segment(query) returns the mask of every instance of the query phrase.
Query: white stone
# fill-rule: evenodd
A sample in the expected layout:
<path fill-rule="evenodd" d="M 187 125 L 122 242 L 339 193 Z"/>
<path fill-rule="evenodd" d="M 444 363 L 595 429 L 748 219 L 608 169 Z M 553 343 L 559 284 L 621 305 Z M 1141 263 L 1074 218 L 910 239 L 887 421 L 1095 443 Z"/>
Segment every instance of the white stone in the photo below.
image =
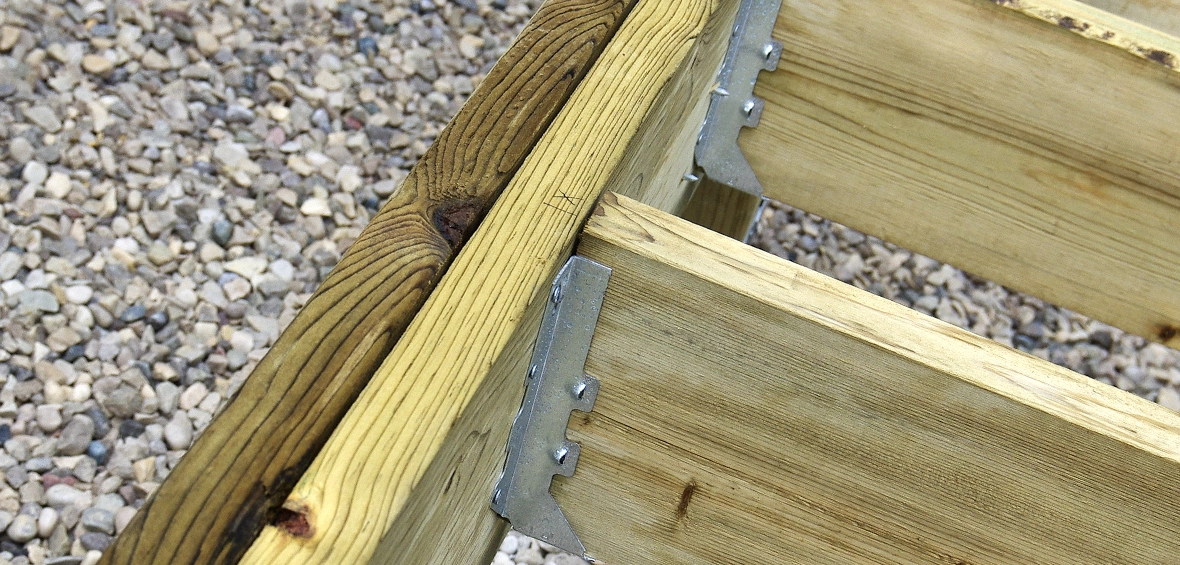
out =
<path fill-rule="evenodd" d="M 48 170 L 45 164 L 38 161 L 29 161 L 23 168 L 21 178 L 26 182 L 36 185 L 40 185 L 45 181 L 48 176 Z"/>
<path fill-rule="evenodd" d="M 331 210 L 328 201 L 323 198 L 313 197 L 307 199 L 300 207 L 300 212 L 307 216 L 317 216 L 326 217 L 331 216 Z"/>
<path fill-rule="evenodd" d="M 65 294 L 68 301 L 75 304 L 85 304 L 89 302 L 93 296 L 93 291 L 90 287 L 83 285 L 74 285 L 66 288 Z"/>
<path fill-rule="evenodd" d="M 363 183 L 360 173 L 360 169 L 354 165 L 343 165 L 338 171 L 336 179 L 341 189 L 345 192 L 351 193 L 360 188 Z"/>
<path fill-rule="evenodd" d="M 204 384 L 199 382 L 191 385 L 180 395 L 178 405 L 180 409 L 187 411 L 198 406 L 208 393 L 208 390 Z"/>
<path fill-rule="evenodd" d="M 268 262 L 265 258 L 256 256 L 250 256 L 248 257 L 243 257 L 224 263 L 223 267 L 227 271 L 237 274 L 248 279 L 250 279 L 262 273 L 268 267 Z"/>
<path fill-rule="evenodd" d="M 69 193 L 71 186 L 69 176 L 61 172 L 54 171 L 45 182 L 45 191 L 48 196 L 57 199 L 62 199 Z"/>

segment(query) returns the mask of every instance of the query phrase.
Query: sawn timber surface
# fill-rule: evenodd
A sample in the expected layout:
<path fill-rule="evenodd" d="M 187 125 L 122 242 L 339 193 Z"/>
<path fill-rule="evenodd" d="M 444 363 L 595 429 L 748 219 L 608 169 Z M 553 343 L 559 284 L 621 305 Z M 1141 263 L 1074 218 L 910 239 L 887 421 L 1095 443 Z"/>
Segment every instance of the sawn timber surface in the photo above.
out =
<path fill-rule="evenodd" d="M 610 565 L 793 563 L 797 564 L 960 564 L 983 565 L 1094 563 L 1135 565 L 1180 563 L 1175 547 L 1180 519 L 1180 414 L 1145 400 L 626 199 L 607 194 L 588 224 L 577 253 L 613 268 L 585 370 L 602 382 L 594 410 L 572 416 L 568 436 L 582 445 L 575 476 L 556 478 L 552 491 L 591 555 Z"/>

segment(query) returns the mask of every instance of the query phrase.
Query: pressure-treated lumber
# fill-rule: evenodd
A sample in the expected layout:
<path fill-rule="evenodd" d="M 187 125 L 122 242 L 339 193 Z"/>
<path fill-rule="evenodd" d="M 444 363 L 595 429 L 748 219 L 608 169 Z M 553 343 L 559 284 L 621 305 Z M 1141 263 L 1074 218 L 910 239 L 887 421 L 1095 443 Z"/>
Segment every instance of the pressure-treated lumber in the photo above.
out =
<path fill-rule="evenodd" d="M 265 529 L 241 561 L 248 564 L 295 563 L 486 563 L 499 540 L 501 520 L 489 509 L 490 495 L 504 463 L 504 445 L 523 392 L 528 357 L 535 340 L 540 314 L 552 278 L 569 254 L 581 226 L 599 195 L 610 185 L 670 208 L 685 200 L 681 171 L 668 164 L 667 155 L 690 155 L 698 124 L 688 124 L 685 118 L 706 95 L 724 52 L 738 2 L 727 0 L 670 0 L 638 4 L 510 183 L 284 504 L 290 519 Z"/>
<path fill-rule="evenodd" d="M 701 179 L 684 211 L 679 216 L 694 223 L 735 239 L 744 241 L 756 219 L 757 213 L 761 210 L 763 201 L 761 197 L 725 186 L 706 177 Z"/>
<path fill-rule="evenodd" d="M 607 194 L 588 223 L 577 252 L 614 269 L 585 368 L 602 382 L 594 411 L 573 416 L 568 437 L 582 445 L 576 474 L 559 478 L 552 491 L 591 555 L 603 562 L 634 565 L 780 563 L 821 564 L 943 564 L 1180 563 L 1175 544 L 1180 517 L 1180 415 L 1152 403 L 986 339 L 629 200 Z"/>
<path fill-rule="evenodd" d="M 1174 0 L 1081 0 L 1085 3 L 1144 25 L 1172 35 L 1180 35 L 1180 1 Z"/>
<path fill-rule="evenodd" d="M 267 354 L 225 410 L 216 418 L 104 556 L 103 563 L 235 563 L 268 521 L 291 518 L 276 510 L 434 287 L 443 271 L 597 57 L 625 15 L 631 0 L 548 0 L 470 98 Z"/>
<path fill-rule="evenodd" d="M 1180 131 L 1180 74 L 1167 66 L 1175 62 L 1176 39 L 1070 0 L 1047 0 L 995 3 L 979 0 L 785 0 L 773 35 L 785 48 L 776 73 L 762 73 L 754 93 L 767 101 L 759 127 L 743 132 L 740 143 L 769 196 L 1152 339 L 1180 346 L 1180 278 L 1175 275 L 1180 251 L 1180 173 L 1175 150 Z M 1085 35 L 1113 30 L 1108 43 Z"/>

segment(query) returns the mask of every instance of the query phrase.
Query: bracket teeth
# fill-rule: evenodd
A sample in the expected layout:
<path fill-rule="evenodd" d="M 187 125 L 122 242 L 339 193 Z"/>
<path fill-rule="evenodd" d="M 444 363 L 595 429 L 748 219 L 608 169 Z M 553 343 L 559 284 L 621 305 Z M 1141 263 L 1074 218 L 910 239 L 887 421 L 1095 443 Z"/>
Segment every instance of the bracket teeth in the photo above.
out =
<path fill-rule="evenodd" d="M 718 75 L 718 85 L 712 92 L 710 103 L 694 153 L 695 164 L 705 177 L 738 190 L 761 196 L 762 186 L 737 144 L 737 138 L 741 128 L 758 126 L 765 102 L 752 93 L 760 71 L 772 71 L 776 69 L 783 50 L 782 43 L 770 38 L 782 0 L 743 0 L 739 8 L 724 61 Z"/>
<path fill-rule="evenodd" d="M 569 260 L 559 273 L 551 290 L 530 366 L 525 397 L 511 432 L 505 469 L 493 493 L 491 508 L 510 522 L 515 530 L 570 552 L 585 556 L 585 549 L 549 491 L 553 475 L 573 476 L 580 454 L 580 445 L 566 438 L 565 433 L 571 411 L 578 410 L 588 412 L 592 410 L 600 387 L 598 379 L 584 373 L 585 363 L 610 275 L 610 269 L 595 262 L 576 256 Z"/>

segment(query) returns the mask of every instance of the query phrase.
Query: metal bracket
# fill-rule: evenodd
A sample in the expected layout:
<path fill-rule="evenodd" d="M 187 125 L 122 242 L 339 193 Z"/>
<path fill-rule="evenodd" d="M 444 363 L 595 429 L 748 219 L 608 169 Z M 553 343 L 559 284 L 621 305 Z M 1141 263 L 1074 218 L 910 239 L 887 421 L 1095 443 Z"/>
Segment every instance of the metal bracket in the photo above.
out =
<path fill-rule="evenodd" d="M 573 476 L 580 452 L 580 446 L 566 438 L 565 433 L 572 410 L 589 412 L 593 407 L 599 387 L 598 380 L 584 373 L 584 367 L 611 272 L 609 268 L 588 259 L 574 256 L 563 267 L 554 281 L 528 372 L 528 383 L 523 403 L 511 430 L 506 466 L 492 497 L 491 509 L 509 520 L 515 530 L 570 552 L 585 556 L 585 549 L 549 491 L 551 480 L 555 474 Z"/>
<path fill-rule="evenodd" d="M 759 123 L 764 101 L 752 95 L 760 70 L 775 71 L 782 52 L 782 43 L 770 39 L 782 0 L 742 0 L 735 22 L 729 45 L 718 78 L 718 84 L 711 93 L 710 105 L 694 153 L 696 167 L 709 179 L 742 191 L 761 196 L 762 188 L 754 172 L 737 144 L 738 135 L 742 127 L 754 127 Z"/>

